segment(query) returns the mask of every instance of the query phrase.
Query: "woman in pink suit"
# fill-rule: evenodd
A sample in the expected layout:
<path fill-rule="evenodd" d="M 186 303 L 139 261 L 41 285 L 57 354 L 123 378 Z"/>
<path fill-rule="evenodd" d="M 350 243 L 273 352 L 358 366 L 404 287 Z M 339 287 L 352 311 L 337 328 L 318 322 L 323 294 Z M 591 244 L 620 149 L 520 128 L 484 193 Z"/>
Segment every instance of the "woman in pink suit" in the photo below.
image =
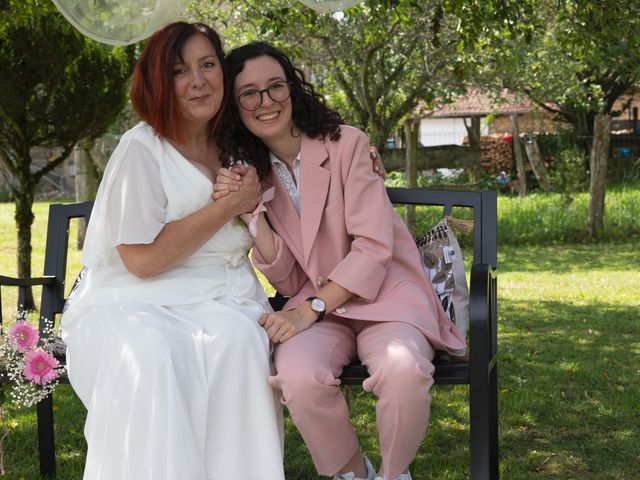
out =
<path fill-rule="evenodd" d="M 251 216 L 244 216 L 256 239 L 251 259 L 280 293 L 290 297 L 283 311 L 263 315 L 261 323 L 275 345 L 276 374 L 269 383 L 282 391 L 282 398 L 311 453 L 318 473 L 338 480 L 357 479 L 411 480 L 408 469 L 427 430 L 435 350 L 463 349 L 464 339 L 446 316 L 424 274 L 414 241 L 388 200 L 384 185 L 372 170 L 367 136 L 357 129 L 342 125 L 340 115 L 326 107 L 323 100 L 284 54 L 266 43 L 253 43 L 234 50 L 227 57 L 232 103 L 226 128 L 226 153 L 235 159 L 255 165 L 266 187 L 274 187 L 263 196 L 266 215 L 259 206 Z M 346 402 L 339 389 L 339 378 L 344 366 L 358 357 L 371 374 L 362 387 L 378 396 L 376 412 L 382 463 L 378 474 L 361 451 Z M 213 198 L 220 198 L 239 187 L 245 169 L 241 166 L 219 172 Z"/>

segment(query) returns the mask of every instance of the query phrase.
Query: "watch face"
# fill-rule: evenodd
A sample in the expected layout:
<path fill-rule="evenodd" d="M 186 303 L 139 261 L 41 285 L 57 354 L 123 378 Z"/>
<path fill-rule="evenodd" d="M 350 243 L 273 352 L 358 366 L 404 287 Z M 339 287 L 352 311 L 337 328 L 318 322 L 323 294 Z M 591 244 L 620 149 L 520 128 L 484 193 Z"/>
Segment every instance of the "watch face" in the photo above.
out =
<path fill-rule="evenodd" d="M 321 312 L 325 311 L 326 307 L 325 308 L 325 303 L 322 299 L 318 298 L 314 298 L 311 302 L 311 309 L 317 312 Z"/>

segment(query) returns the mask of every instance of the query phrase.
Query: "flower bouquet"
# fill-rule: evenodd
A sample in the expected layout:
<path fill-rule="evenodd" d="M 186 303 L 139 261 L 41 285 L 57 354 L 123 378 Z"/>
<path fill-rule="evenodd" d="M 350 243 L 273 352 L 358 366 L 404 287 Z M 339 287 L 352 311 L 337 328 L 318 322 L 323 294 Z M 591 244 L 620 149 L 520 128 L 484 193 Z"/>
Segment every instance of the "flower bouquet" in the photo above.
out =
<path fill-rule="evenodd" d="M 12 427 L 5 419 L 4 405 L 8 400 L 18 407 L 29 407 L 36 404 L 48 396 L 58 384 L 58 379 L 65 369 L 53 355 L 53 344 L 52 325 L 48 324 L 42 333 L 43 341 L 40 341 L 40 333 L 38 329 L 27 321 L 24 313 L 18 312 L 16 321 L 5 331 L 1 331 L 0 340 L 0 475 L 4 475 L 3 448 L 3 442 Z"/>

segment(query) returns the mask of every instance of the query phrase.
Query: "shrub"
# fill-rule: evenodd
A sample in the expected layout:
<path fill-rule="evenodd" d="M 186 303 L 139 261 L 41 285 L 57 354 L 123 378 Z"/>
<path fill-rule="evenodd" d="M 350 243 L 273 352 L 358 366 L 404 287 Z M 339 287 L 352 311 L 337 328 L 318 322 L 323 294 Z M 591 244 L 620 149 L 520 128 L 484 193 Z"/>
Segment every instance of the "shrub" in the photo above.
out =
<path fill-rule="evenodd" d="M 574 145 L 566 148 L 560 152 L 555 164 L 555 168 L 549 170 L 549 174 L 552 190 L 556 192 L 567 193 L 582 191 L 588 186 L 588 177 L 585 168 L 585 160 L 583 151 Z"/>

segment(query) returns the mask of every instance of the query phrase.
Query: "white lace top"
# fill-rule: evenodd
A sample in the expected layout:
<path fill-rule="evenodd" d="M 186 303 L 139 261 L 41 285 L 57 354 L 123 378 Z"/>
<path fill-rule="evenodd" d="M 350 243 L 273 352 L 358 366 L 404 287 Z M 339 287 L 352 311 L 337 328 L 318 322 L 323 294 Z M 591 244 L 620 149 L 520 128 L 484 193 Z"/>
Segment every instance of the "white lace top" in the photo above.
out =
<path fill-rule="evenodd" d="M 270 152 L 270 158 L 273 166 L 276 172 L 283 183 L 291 199 L 295 209 L 300 216 L 300 193 L 298 185 L 296 181 L 291 175 L 285 163 L 278 159 L 276 155 Z M 299 179 L 300 173 L 300 154 L 299 152 L 293 163 L 293 169 L 296 179 Z"/>

